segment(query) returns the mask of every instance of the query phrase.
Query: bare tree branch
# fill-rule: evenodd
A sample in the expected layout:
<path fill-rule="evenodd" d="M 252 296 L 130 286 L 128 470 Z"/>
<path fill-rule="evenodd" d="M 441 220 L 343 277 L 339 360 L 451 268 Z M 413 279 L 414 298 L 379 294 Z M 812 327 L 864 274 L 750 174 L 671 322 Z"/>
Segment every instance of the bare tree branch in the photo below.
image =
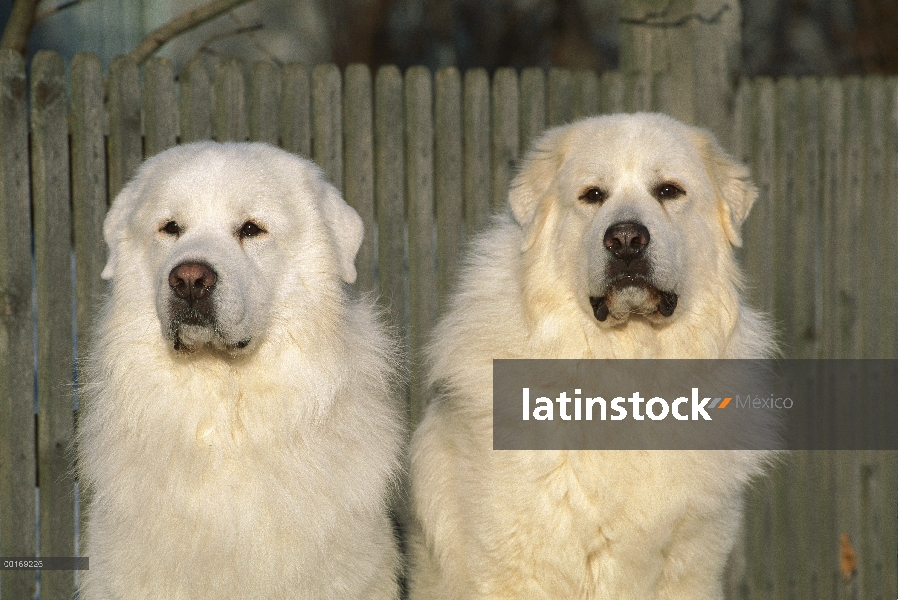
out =
<path fill-rule="evenodd" d="M 219 33 L 209 37 L 198 47 L 190 59 L 193 60 L 205 52 L 212 54 L 218 54 L 216 51 L 210 48 L 211 44 L 221 40 L 264 28 L 264 23 L 258 23 L 254 24 L 241 26 L 235 29 Z"/>
<path fill-rule="evenodd" d="M 69 0 L 51 8 L 47 9 L 37 13 L 34 20 L 36 22 L 53 15 L 61 11 L 81 3 L 86 0 Z"/>
<path fill-rule="evenodd" d="M 0 49 L 12 49 L 22 54 L 26 51 L 29 34 L 35 20 L 36 8 L 39 0 L 15 0 L 11 14 L 3 33 L 2 39 L 0 39 Z"/>
<path fill-rule="evenodd" d="M 265 28 L 262 23 L 256 24 L 259 26 L 249 26 L 245 23 L 232 11 L 228 17 L 235 22 L 241 29 L 239 33 L 247 32 L 250 41 L 256 49 L 264 55 L 273 63 L 279 66 L 283 65 L 282 61 L 269 50 L 265 45 L 260 42 L 253 32 Z"/>
<path fill-rule="evenodd" d="M 152 32 L 128 54 L 130 58 L 140 65 L 170 39 L 238 6 L 249 0 L 215 0 L 203 6 L 178 17 Z"/>

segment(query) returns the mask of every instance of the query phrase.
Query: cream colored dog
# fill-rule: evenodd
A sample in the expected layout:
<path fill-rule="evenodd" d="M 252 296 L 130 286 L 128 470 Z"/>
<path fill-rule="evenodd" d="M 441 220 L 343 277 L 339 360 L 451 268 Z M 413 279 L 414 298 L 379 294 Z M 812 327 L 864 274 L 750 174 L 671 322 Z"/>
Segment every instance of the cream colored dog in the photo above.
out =
<path fill-rule="evenodd" d="M 398 557 L 385 498 L 397 466 L 402 434 L 398 409 L 390 395 L 394 382 L 394 348 L 368 300 L 354 298 L 344 283 L 355 281 L 354 259 L 362 239 L 362 221 L 311 163 L 266 145 L 205 143 L 176 147 L 149 160 L 116 199 L 103 226 L 110 257 L 102 276 L 111 281 L 85 374 L 78 441 L 80 482 L 90 494 L 86 549 L 91 563 L 82 584 L 81 599 L 396 598 Z"/>
<path fill-rule="evenodd" d="M 412 443 L 412 490 L 417 523 L 411 578 L 412 599 L 562 599 L 722 599 L 722 572 L 740 526 L 743 488 L 769 461 L 769 452 L 631 451 L 492 451 L 492 358 L 761 358 L 770 356 L 775 347 L 767 321 L 741 301 L 741 276 L 732 249 L 740 244 L 740 227 L 757 195 L 745 168 L 727 157 L 708 133 L 654 113 L 592 118 L 546 132 L 526 158 L 509 194 L 510 211 L 474 242 L 450 309 L 437 326 L 430 349 L 430 380 L 441 392 L 430 404 Z"/>

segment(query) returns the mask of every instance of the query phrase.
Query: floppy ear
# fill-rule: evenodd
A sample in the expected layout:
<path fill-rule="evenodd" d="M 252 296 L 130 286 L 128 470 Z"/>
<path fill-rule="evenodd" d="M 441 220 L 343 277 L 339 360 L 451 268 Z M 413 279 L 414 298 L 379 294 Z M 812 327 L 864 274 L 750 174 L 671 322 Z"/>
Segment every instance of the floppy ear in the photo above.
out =
<path fill-rule="evenodd" d="M 757 189 L 751 181 L 749 169 L 729 156 L 708 132 L 699 131 L 699 145 L 715 191 L 721 222 L 728 239 L 733 246 L 740 247 L 742 242 L 741 235 L 741 227 L 758 195 Z"/>
<path fill-rule="evenodd" d="M 554 184 L 561 161 L 559 146 L 564 129 L 556 128 L 546 133 L 538 139 L 523 161 L 519 170 L 510 187 L 509 202 L 514 219 L 522 228 L 524 235 L 520 252 L 525 252 L 532 247 L 544 225 L 551 207 L 546 198 Z"/>
<path fill-rule="evenodd" d="M 341 279 L 348 283 L 354 283 L 357 277 L 354 261 L 362 242 L 364 234 L 364 224 L 358 213 L 343 200 L 336 188 L 322 179 L 323 192 L 320 199 L 319 204 L 323 218 L 337 249 L 337 257 Z"/>
<path fill-rule="evenodd" d="M 107 246 L 108 254 L 107 261 L 101 274 L 101 279 L 108 280 L 113 279 L 119 254 L 119 247 L 125 237 L 125 230 L 129 217 L 132 213 L 140 195 L 141 186 L 136 177 L 122 189 L 114 200 L 105 218 L 103 228 L 103 236 Z"/>

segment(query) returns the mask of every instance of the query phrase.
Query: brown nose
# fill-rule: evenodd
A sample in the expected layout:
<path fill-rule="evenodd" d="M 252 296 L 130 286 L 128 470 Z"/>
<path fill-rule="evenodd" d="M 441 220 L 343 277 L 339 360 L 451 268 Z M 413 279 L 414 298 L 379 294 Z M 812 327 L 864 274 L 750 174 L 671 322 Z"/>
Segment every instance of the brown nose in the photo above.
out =
<path fill-rule="evenodd" d="M 217 275 L 209 265 L 197 262 L 187 262 L 174 267 L 169 275 L 169 284 L 176 296 L 191 305 L 196 301 L 205 298 L 213 289 L 217 281 Z"/>
<path fill-rule="evenodd" d="M 604 236 L 604 246 L 616 258 L 628 262 L 640 256 L 650 241 L 649 231 L 646 227 L 638 223 L 625 222 L 615 224 L 609 227 Z"/>

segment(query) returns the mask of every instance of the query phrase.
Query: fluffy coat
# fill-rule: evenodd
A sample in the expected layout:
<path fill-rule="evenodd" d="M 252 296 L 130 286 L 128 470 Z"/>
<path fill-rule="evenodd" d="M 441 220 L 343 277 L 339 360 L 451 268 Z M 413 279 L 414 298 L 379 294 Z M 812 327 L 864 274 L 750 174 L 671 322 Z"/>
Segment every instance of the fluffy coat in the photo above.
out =
<path fill-rule="evenodd" d="M 492 359 L 499 358 L 769 358 L 776 348 L 767 320 L 742 302 L 740 273 L 731 248 L 740 243 L 739 229 L 757 195 L 745 168 L 726 156 L 709 134 L 661 115 L 639 114 L 593 118 L 546 132 L 526 158 L 508 196 L 511 209 L 473 242 L 450 307 L 437 325 L 429 351 L 430 382 L 437 392 L 412 440 L 411 475 L 416 527 L 412 548 L 411 596 L 412 600 L 497 599 L 719 600 L 723 597 L 722 573 L 739 528 L 744 487 L 766 465 L 771 453 L 723 451 L 492 451 Z M 651 229 L 652 285 L 678 293 L 679 303 L 671 317 L 662 316 L 652 295 L 637 288 L 612 289 L 605 277 L 608 255 L 602 240 L 613 223 L 637 220 Z M 667 182 L 685 190 L 683 196 L 664 201 L 654 192 Z M 598 295 L 608 299 L 609 315 L 600 321 L 589 302 Z M 604 194 L 603 202 L 583 201 Z"/>
<path fill-rule="evenodd" d="M 397 468 L 403 430 L 394 394 L 396 349 L 369 299 L 354 297 L 345 284 L 356 279 L 353 262 L 362 237 L 361 220 L 313 164 L 263 144 L 217 144 L 209 142 L 176 147 L 148 161 L 116 199 L 103 229 L 111 253 L 104 275 L 112 283 L 98 318 L 93 344 L 83 373 L 82 404 L 77 443 L 80 481 L 89 498 L 86 550 L 91 562 L 80 589 L 82 599 L 313 598 L 396 598 L 399 559 L 385 502 Z M 209 327 L 172 324 L 170 271 L 184 261 L 203 261 L 216 271 L 215 323 Z M 253 221 L 264 232 L 252 238 L 239 235 L 242 223 Z M 173 221 L 181 231 L 175 236 L 164 229 Z"/>

